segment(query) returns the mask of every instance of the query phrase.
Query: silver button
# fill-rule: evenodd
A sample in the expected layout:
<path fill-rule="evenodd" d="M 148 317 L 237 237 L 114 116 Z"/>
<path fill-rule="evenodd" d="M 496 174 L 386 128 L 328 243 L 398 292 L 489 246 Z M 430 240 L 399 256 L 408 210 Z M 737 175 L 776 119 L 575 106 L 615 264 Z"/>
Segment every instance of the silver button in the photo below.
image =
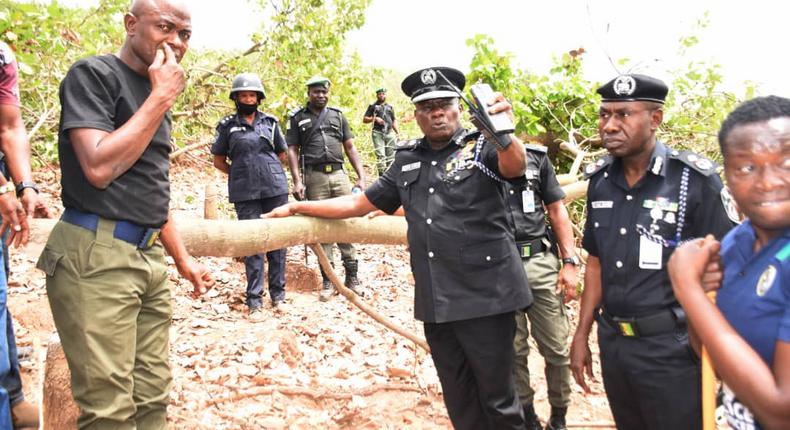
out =
<path fill-rule="evenodd" d="M 437 161 L 432 161 L 431 164 L 433 166 L 437 165 Z"/>
<path fill-rule="evenodd" d="M 431 251 L 429 251 L 428 254 L 429 258 L 433 258 L 434 257 L 434 253 Z"/>
<path fill-rule="evenodd" d="M 621 235 L 625 235 L 627 232 L 626 228 L 620 228 L 620 233 Z"/>
<path fill-rule="evenodd" d="M 453 178 L 457 181 L 458 180 L 460 180 L 460 176 L 458 175 L 457 175 Z"/>
<path fill-rule="evenodd" d="M 615 264 L 617 268 L 621 268 L 623 267 L 623 263 L 621 261 L 617 261 Z"/>
<path fill-rule="evenodd" d="M 509 192 L 512 196 L 514 193 L 514 191 L 513 190 L 509 190 Z"/>
<path fill-rule="evenodd" d="M 429 187 L 429 193 L 432 194 L 433 194 L 435 190 L 434 189 L 432 186 L 430 189 Z"/>
<path fill-rule="evenodd" d="M 404 181 L 403 185 L 405 186 L 409 183 L 407 181 Z"/>
<path fill-rule="evenodd" d="M 628 195 L 627 194 L 626 199 L 629 201 L 633 199 L 633 196 L 632 195 Z"/>
<path fill-rule="evenodd" d="M 598 222 L 594 222 L 594 226 L 595 228 L 599 227 L 599 223 Z"/>
<path fill-rule="evenodd" d="M 604 172 L 604 177 L 607 178 L 608 178 L 608 172 Z"/>
<path fill-rule="evenodd" d="M 491 261 L 491 257 L 490 256 L 486 256 L 486 261 Z"/>
<path fill-rule="evenodd" d="M 432 219 L 428 218 L 426 221 L 427 224 L 431 224 L 432 223 Z"/>

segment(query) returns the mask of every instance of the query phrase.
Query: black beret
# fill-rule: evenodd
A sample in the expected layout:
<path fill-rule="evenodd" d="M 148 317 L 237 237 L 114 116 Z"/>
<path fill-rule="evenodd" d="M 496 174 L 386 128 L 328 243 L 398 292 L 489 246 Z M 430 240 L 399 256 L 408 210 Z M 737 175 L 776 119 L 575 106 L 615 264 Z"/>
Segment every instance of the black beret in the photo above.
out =
<path fill-rule="evenodd" d="M 663 104 L 669 89 L 664 82 L 656 78 L 639 74 L 624 74 L 619 76 L 597 89 L 597 93 L 601 95 L 603 102 L 632 101 L 649 101 Z"/>
<path fill-rule="evenodd" d="M 463 73 L 456 69 L 445 67 L 435 67 L 418 70 L 406 77 L 401 84 L 401 88 L 406 95 L 411 98 L 413 103 L 434 99 L 443 98 L 460 97 L 453 86 L 459 91 L 463 90 L 465 83 L 465 77 Z"/>

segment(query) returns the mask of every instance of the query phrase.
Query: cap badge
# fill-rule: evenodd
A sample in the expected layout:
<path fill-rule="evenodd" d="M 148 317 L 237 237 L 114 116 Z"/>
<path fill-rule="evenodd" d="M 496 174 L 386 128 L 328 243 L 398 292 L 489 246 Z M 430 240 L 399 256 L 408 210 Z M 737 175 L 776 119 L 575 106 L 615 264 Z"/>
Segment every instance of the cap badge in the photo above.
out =
<path fill-rule="evenodd" d="M 616 78 L 613 84 L 613 89 L 616 94 L 622 96 L 622 95 L 629 96 L 633 94 L 636 88 L 636 82 L 632 76 L 628 75 L 621 75 Z"/>
<path fill-rule="evenodd" d="M 432 69 L 428 69 L 421 72 L 420 77 L 423 84 L 428 85 L 432 85 L 435 83 L 436 79 L 436 72 Z"/>

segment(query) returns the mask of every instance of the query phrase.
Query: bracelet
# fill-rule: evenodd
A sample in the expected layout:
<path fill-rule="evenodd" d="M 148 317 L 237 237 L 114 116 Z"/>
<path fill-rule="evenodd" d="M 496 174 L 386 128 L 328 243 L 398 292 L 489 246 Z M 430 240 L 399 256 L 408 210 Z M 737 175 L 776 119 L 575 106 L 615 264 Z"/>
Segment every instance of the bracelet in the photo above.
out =
<path fill-rule="evenodd" d="M 38 195 L 39 191 L 37 184 L 33 182 L 25 181 L 23 181 L 16 185 L 16 195 L 19 197 L 26 188 L 28 188 L 33 189 Z"/>
<path fill-rule="evenodd" d="M 2 185 L 0 185 L 0 196 L 1 196 L 9 192 L 11 192 L 15 190 L 14 183 L 9 181 Z"/>

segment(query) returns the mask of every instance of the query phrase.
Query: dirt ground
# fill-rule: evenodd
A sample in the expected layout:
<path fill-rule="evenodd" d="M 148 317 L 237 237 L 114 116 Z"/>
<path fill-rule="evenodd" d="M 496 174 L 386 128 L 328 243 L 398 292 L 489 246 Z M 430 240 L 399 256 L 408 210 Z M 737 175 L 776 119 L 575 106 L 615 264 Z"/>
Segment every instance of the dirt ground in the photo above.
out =
<path fill-rule="evenodd" d="M 249 319 L 244 301 L 245 280 L 243 263 L 228 257 L 200 257 L 219 281 L 216 288 L 200 299 L 190 299 L 191 286 L 171 267 L 174 310 L 170 358 L 174 379 L 169 412 L 171 429 L 451 429 L 442 398 L 441 388 L 429 355 L 415 345 L 377 323 L 339 295 L 324 304 L 318 301 L 320 282 L 316 257 L 310 253 L 305 264 L 304 247 L 289 248 L 287 262 L 287 310 L 279 313 L 266 306 L 260 322 Z M 33 244 L 26 250 L 12 250 L 9 307 L 14 317 L 18 345 L 33 350 L 22 361 L 26 395 L 31 401 L 40 402 L 46 348 L 54 329 L 45 290 L 43 274 L 34 268 L 40 245 Z M 408 263 L 408 252 L 403 246 L 359 245 L 360 278 L 367 291 L 365 300 L 397 324 L 423 337 L 421 324 L 413 318 L 413 282 Z M 203 191 L 207 183 L 219 184 L 221 202 L 227 202 L 224 181 L 199 163 L 188 168 L 173 168 L 172 207 L 181 223 L 203 215 Z M 574 383 L 568 421 L 575 428 L 603 428 L 612 421 L 601 383 L 595 381 L 592 394 L 585 396 Z M 549 413 L 542 359 L 532 347 L 529 365 L 537 391 L 536 410 L 544 420 Z M 36 175 L 49 197 L 49 205 L 59 215 L 58 183 L 54 172 L 45 170 Z M 574 327 L 578 306 L 575 302 L 568 307 Z M 220 212 L 232 218 L 230 204 L 220 204 Z M 598 353 L 593 340 L 595 368 L 598 372 Z"/>

